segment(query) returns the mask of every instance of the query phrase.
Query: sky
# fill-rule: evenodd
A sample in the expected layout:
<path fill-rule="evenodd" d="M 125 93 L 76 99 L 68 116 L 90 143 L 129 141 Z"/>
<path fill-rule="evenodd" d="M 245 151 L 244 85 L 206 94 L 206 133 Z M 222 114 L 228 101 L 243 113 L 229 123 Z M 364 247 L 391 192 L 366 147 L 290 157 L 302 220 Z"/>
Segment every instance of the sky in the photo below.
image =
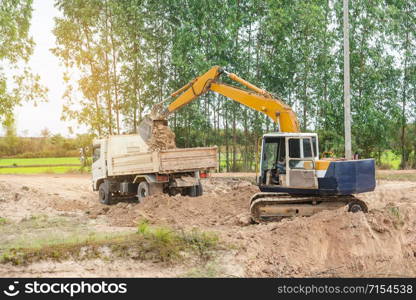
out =
<path fill-rule="evenodd" d="M 35 42 L 34 52 L 30 59 L 29 64 L 33 73 L 41 75 L 41 83 L 49 89 L 48 96 L 48 102 L 44 103 L 40 103 L 36 106 L 24 102 L 22 106 L 15 109 L 16 126 L 18 135 L 27 136 L 39 136 L 42 129 L 47 128 L 53 134 L 61 133 L 64 136 L 71 136 L 68 130 L 68 126 L 72 126 L 75 130 L 77 126 L 76 122 L 60 121 L 63 102 L 62 96 L 65 90 L 65 86 L 62 77 L 65 68 L 60 63 L 57 57 L 50 52 L 50 49 L 55 47 L 55 38 L 52 32 L 54 25 L 54 17 L 59 17 L 60 13 L 54 6 L 54 0 L 34 0 L 30 32 Z M 85 131 L 81 127 L 79 131 Z"/>

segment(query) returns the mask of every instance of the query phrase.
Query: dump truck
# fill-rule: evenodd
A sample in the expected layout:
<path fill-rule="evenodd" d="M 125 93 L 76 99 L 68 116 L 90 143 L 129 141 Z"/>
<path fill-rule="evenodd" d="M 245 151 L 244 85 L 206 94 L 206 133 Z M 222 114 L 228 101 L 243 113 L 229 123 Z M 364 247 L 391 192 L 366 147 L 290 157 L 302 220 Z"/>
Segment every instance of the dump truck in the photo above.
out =
<path fill-rule="evenodd" d="M 209 172 L 218 168 L 217 147 L 182 148 L 160 149 L 152 149 L 149 139 L 153 124 L 144 124 L 138 134 L 122 135 L 114 135 L 104 138 L 94 140 L 93 145 L 92 186 L 94 191 L 98 191 L 99 201 L 104 204 L 110 204 L 124 199 L 135 199 L 142 202 L 145 197 L 159 193 L 166 193 L 170 195 L 180 194 L 195 197 L 204 194 L 200 179 L 208 176 Z"/>

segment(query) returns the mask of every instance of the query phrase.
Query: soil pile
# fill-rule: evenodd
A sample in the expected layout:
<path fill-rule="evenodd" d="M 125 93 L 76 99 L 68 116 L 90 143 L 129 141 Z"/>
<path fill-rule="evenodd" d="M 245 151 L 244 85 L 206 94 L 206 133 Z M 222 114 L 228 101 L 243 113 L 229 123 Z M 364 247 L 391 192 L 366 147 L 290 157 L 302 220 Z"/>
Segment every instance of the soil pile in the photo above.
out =
<path fill-rule="evenodd" d="M 104 215 L 109 218 L 112 226 L 136 226 L 139 221 L 144 219 L 153 224 L 166 225 L 173 227 L 191 227 L 195 226 L 204 227 L 209 227 L 227 225 L 236 225 L 240 220 L 242 216 L 248 214 L 249 200 L 254 193 L 258 192 L 258 188 L 246 181 L 229 179 L 222 181 L 216 178 L 214 179 L 203 180 L 204 194 L 199 197 L 180 196 L 182 195 L 171 196 L 164 194 L 153 195 L 145 199 L 144 203 L 124 203 L 122 202 L 112 206 L 98 206 L 90 211 L 90 216 L 94 218 L 100 215 Z"/>
<path fill-rule="evenodd" d="M 155 195 L 148 198 L 141 204 L 121 203 L 111 207 L 104 213 L 109 219 L 113 226 L 136 226 L 139 221 L 145 219 L 152 224 L 168 226 L 174 228 L 184 228 L 197 227 L 203 230 L 213 231 L 220 235 L 222 241 L 228 244 L 238 246 L 237 260 L 245 267 L 246 276 L 275 277 L 334 276 L 416 276 L 416 201 L 408 202 L 409 196 L 401 198 L 400 193 L 407 194 L 415 188 L 408 187 L 400 192 L 394 191 L 384 193 L 383 187 L 375 192 L 366 194 L 359 198 L 366 201 L 370 208 L 369 213 L 349 213 L 346 208 L 322 212 L 310 217 L 288 218 L 280 222 L 263 225 L 250 225 L 247 221 L 249 200 L 254 193 L 258 192 L 258 188 L 247 181 L 221 178 L 211 178 L 204 181 L 205 194 L 199 197 Z M 389 190 L 392 186 L 388 183 L 385 187 Z"/>
<path fill-rule="evenodd" d="M 149 142 L 149 149 L 150 151 L 154 151 L 170 149 L 175 149 L 176 147 L 175 139 L 175 135 L 173 131 L 163 122 L 155 121 L 152 128 L 152 133 Z"/>
<path fill-rule="evenodd" d="M 139 221 L 146 219 L 152 224 L 182 229 L 197 227 L 203 231 L 211 231 L 219 235 L 222 244 L 229 245 L 235 252 L 233 264 L 244 267 L 245 276 L 278 277 L 337 276 L 335 277 L 364 276 L 373 277 L 416 276 L 416 182 L 383 181 L 378 182 L 376 192 L 357 195 L 359 199 L 366 201 L 369 208 L 369 213 L 348 213 L 345 208 L 322 212 L 310 217 L 288 218 L 279 222 L 262 225 L 252 225 L 244 221 L 248 216 L 249 200 L 254 193 L 258 192 L 258 187 L 245 180 L 229 177 L 213 177 L 203 180 L 204 195 L 199 197 L 156 195 L 147 198 L 143 203 L 123 202 L 108 206 L 100 204 L 97 199 L 97 193 L 90 190 L 90 181 L 87 176 L 53 175 L 3 175 L 0 179 L 0 217 L 17 222 L 21 219 L 44 214 L 50 216 L 61 215 L 74 216 L 74 224 L 79 220 L 78 216 L 88 216 L 91 226 L 100 226 L 105 223 L 106 229 L 121 226 L 135 227 Z"/>
<path fill-rule="evenodd" d="M 297 218 L 292 220 L 286 219 L 279 223 L 256 226 L 256 229 L 249 228 L 238 235 L 246 246 L 246 250 L 241 253 L 246 263 L 246 273 L 251 276 L 284 277 L 322 276 L 362 277 L 416 276 L 416 208 L 404 205 L 386 207 L 381 210 L 372 210 L 368 214 L 360 213 L 350 213 L 343 209 L 322 212 L 311 217 Z"/>
<path fill-rule="evenodd" d="M 79 179 L 77 176 L 65 175 L 59 177 L 52 175 L 6 175 L 7 180 L 0 180 L 0 217 L 16 221 L 36 215 L 56 215 L 62 212 L 76 212 L 82 214 L 91 207 L 96 207 L 97 197 L 95 192 L 90 191 L 90 183 L 87 177 Z"/>

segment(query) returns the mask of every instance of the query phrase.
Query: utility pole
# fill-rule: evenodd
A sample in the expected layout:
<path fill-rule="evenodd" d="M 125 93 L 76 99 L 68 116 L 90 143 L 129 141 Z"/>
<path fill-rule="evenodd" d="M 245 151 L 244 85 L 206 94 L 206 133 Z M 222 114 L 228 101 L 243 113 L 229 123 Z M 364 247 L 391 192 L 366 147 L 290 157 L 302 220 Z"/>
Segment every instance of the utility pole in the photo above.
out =
<path fill-rule="evenodd" d="M 344 130 L 345 146 L 345 159 L 352 159 L 351 140 L 351 119 L 350 96 L 350 70 L 349 47 L 349 26 L 348 13 L 349 15 L 348 2 L 350 0 L 343 0 L 343 29 L 344 51 L 344 124 L 345 132 Z"/>

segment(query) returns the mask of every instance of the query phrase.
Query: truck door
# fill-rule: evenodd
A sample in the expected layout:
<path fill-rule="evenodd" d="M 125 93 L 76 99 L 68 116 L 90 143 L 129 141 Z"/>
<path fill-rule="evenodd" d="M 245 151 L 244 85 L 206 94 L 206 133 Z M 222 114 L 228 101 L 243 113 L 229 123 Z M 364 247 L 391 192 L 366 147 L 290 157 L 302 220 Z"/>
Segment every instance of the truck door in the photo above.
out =
<path fill-rule="evenodd" d="M 101 179 L 106 178 L 106 168 L 105 155 L 105 151 L 103 143 L 99 143 L 101 144 L 94 145 L 93 148 L 93 155 L 92 172 L 92 176 L 94 189 L 98 189 L 98 186 L 96 186 L 96 182 Z"/>
<path fill-rule="evenodd" d="M 286 137 L 286 170 L 288 170 L 288 176 L 286 178 L 286 184 L 291 188 L 304 188 L 315 189 L 318 187 L 315 169 L 315 161 L 313 145 L 311 137 Z"/>

